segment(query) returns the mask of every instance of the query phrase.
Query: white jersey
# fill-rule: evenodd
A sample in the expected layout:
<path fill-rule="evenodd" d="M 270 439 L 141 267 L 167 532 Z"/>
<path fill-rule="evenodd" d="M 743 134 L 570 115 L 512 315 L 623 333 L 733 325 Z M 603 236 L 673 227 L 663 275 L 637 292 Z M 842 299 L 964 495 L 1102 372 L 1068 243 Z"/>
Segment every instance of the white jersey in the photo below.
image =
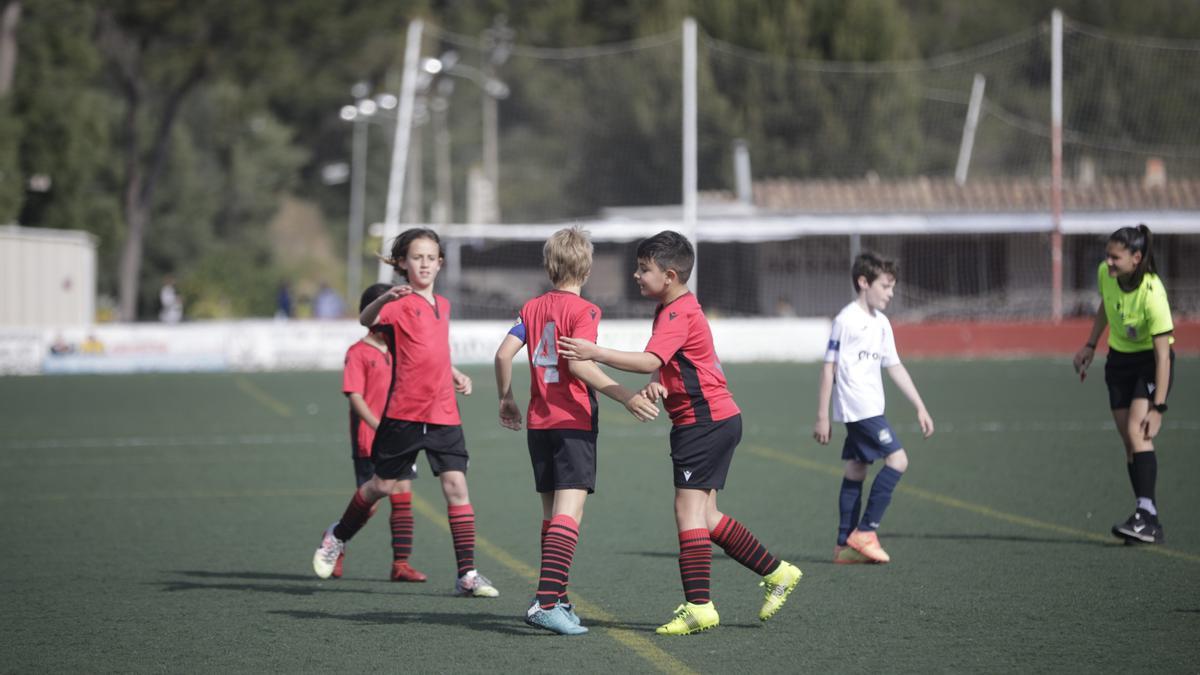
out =
<path fill-rule="evenodd" d="M 855 302 L 851 302 L 835 317 L 824 361 L 836 364 L 832 401 L 833 421 L 849 423 L 884 414 L 885 398 L 881 370 L 900 363 L 890 322 L 882 312 L 867 313 Z"/>

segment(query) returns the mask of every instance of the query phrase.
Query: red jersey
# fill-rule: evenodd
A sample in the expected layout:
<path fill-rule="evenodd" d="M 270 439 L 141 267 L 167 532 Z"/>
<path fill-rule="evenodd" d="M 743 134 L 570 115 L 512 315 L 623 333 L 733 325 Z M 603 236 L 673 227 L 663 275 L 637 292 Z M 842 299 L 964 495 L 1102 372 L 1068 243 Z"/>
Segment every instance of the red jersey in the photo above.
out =
<path fill-rule="evenodd" d="M 719 421 L 737 415 L 740 411 L 729 392 L 723 370 L 715 352 L 710 326 L 694 294 L 689 292 L 666 305 L 657 307 L 651 338 L 644 351 L 655 354 L 663 363 L 659 371 L 661 382 L 668 391 L 665 406 L 675 426 L 703 422 Z"/>
<path fill-rule="evenodd" d="M 392 357 L 373 345 L 361 340 L 353 344 L 346 352 L 342 392 L 348 396 L 353 393 L 362 395 L 370 411 L 378 418 L 382 417 L 392 379 Z M 364 458 L 370 457 L 375 431 L 351 407 L 350 412 L 350 435 L 354 456 Z"/>
<path fill-rule="evenodd" d="M 556 345 L 558 336 L 596 341 L 601 312 L 596 305 L 571 292 L 554 290 L 528 301 L 520 312 L 531 369 L 531 389 L 527 423 L 529 429 L 552 429 L 597 430 L 598 410 L 595 391 L 570 373 L 567 361 L 558 355 Z"/>
<path fill-rule="evenodd" d="M 435 294 L 435 303 L 431 304 L 421 295 L 414 293 L 386 304 L 380 312 L 376 326 L 382 328 L 394 365 L 393 383 L 384 413 L 386 417 L 405 421 L 444 425 L 461 425 L 452 376 L 449 341 L 450 302 L 441 296 Z"/>

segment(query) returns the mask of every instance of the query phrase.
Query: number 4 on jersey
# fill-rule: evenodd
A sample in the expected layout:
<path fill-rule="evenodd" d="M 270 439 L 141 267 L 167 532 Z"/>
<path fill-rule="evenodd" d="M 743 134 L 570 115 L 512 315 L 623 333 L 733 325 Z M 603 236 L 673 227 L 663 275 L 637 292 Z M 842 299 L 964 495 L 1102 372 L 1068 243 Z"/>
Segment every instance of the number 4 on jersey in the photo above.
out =
<path fill-rule="evenodd" d="M 558 356 L 556 347 L 555 324 L 552 320 L 546 324 L 539 340 L 534 350 L 533 365 L 545 368 L 543 375 L 543 383 L 559 383 Z"/>

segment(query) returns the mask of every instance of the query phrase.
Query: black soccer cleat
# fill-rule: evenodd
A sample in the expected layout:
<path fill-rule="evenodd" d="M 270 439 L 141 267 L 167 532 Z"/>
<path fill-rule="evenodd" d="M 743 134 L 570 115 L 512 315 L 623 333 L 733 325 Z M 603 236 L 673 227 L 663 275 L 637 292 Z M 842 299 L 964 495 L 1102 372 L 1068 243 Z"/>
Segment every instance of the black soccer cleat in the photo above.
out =
<path fill-rule="evenodd" d="M 1138 508 L 1125 522 L 1113 526 L 1112 532 L 1115 536 L 1124 540 L 1127 544 L 1134 543 L 1161 544 L 1164 542 L 1164 536 L 1163 529 L 1156 516 Z"/>

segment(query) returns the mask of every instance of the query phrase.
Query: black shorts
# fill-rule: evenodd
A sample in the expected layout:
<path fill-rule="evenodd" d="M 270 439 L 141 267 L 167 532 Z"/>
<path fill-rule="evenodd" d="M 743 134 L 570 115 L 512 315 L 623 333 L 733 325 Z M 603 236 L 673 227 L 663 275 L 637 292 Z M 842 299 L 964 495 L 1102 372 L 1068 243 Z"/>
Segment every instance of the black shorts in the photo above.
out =
<path fill-rule="evenodd" d="M 375 466 L 373 460 L 368 457 L 353 456 L 356 485 L 360 487 L 372 478 L 375 473 Z M 400 480 L 414 480 L 417 476 L 417 470 L 414 463 L 409 474 L 409 475 L 398 478 Z"/>
<path fill-rule="evenodd" d="M 717 422 L 701 422 L 673 427 L 670 434 L 671 455 L 674 477 L 674 483 L 677 488 L 708 489 L 723 489 L 735 448 L 740 441 L 742 433 L 742 421 L 740 414 Z"/>
<path fill-rule="evenodd" d="M 1130 353 L 1120 352 L 1110 348 L 1104 370 L 1106 383 L 1108 390 L 1111 410 L 1128 409 L 1135 398 L 1144 398 L 1153 400 L 1153 390 L 1156 384 L 1156 364 L 1153 350 Z M 1175 353 L 1170 350 L 1170 372 L 1168 385 L 1168 393 L 1173 382 Z"/>
<path fill-rule="evenodd" d="M 377 476 L 389 480 L 411 478 L 418 452 L 424 449 L 432 474 L 437 476 L 446 471 L 467 471 L 469 460 L 461 425 L 442 425 L 403 421 L 385 417 L 380 423 L 372 448 L 372 458 Z"/>
<path fill-rule="evenodd" d="M 538 493 L 548 493 L 561 489 L 585 489 L 589 494 L 594 493 L 596 474 L 597 431 L 561 429 L 528 429 L 527 442 L 535 480 L 535 488 Z"/>

